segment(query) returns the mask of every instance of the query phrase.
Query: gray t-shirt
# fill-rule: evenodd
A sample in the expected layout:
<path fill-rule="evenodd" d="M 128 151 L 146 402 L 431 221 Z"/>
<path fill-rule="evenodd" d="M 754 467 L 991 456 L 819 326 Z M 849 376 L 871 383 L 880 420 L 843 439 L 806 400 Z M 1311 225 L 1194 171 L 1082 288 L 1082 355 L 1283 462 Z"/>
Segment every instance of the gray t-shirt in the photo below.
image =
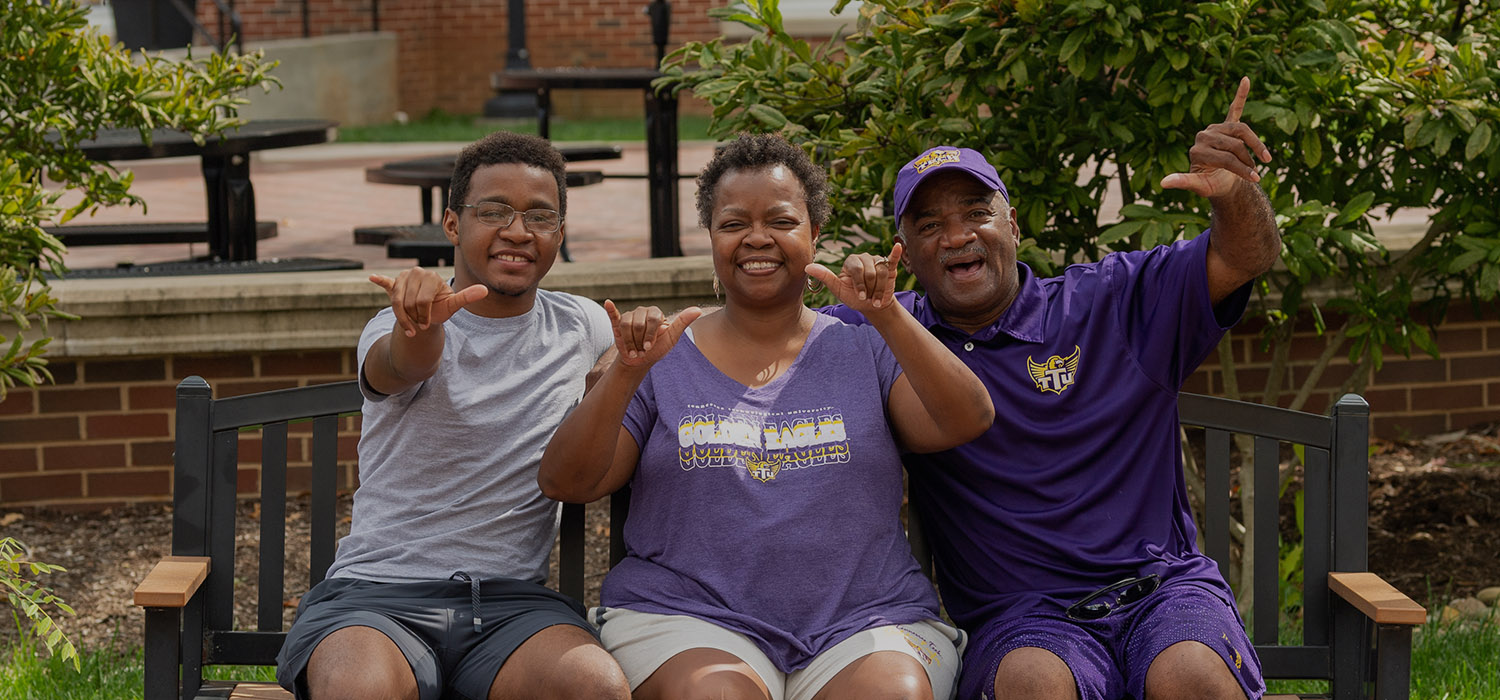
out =
<path fill-rule="evenodd" d="M 559 503 L 543 497 L 535 479 L 541 455 L 562 419 L 582 399 L 587 371 L 614 340 L 606 313 L 596 302 L 575 295 L 538 290 L 533 309 L 518 317 L 492 319 L 461 310 L 446 322 L 443 357 L 434 377 L 398 395 L 381 396 L 364 384 L 362 364 L 372 345 L 396 326 L 391 308 L 383 309 L 366 325 L 358 346 L 361 386 L 365 396 L 359 452 L 359 486 L 355 496 L 351 534 L 341 540 L 329 576 L 392 582 L 446 579 L 458 570 L 483 578 L 505 577 L 542 583 L 546 576 L 548 559 L 560 515 Z"/>

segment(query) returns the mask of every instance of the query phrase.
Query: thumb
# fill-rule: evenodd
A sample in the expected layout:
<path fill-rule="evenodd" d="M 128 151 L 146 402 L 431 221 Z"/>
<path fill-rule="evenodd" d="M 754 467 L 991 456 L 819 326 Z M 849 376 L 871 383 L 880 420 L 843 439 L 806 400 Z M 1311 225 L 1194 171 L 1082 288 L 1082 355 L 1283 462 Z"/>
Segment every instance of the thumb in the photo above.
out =
<path fill-rule="evenodd" d="M 379 286 L 388 292 L 392 291 L 395 285 L 395 279 L 377 274 L 372 274 L 368 276 L 369 281 Z"/>
<path fill-rule="evenodd" d="M 896 275 L 898 266 L 904 254 L 904 247 L 902 243 L 898 241 L 894 245 L 888 257 L 890 274 L 893 279 Z"/>
<path fill-rule="evenodd" d="M 671 343 L 675 344 L 689 325 L 701 317 L 702 311 L 699 307 L 693 306 L 685 309 L 678 313 L 666 329 Z"/>
<path fill-rule="evenodd" d="M 456 293 L 452 297 L 460 307 L 476 302 L 486 297 L 488 293 L 488 289 L 484 285 L 476 284 L 468 287 Z"/>
<path fill-rule="evenodd" d="M 444 319 L 453 315 L 457 310 L 482 299 L 487 295 L 488 291 L 484 286 L 475 284 L 452 294 L 438 302 L 442 311 Z"/>
<path fill-rule="evenodd" d="M 836 289 L 839 284 L 839 277 L 828 268 L 820 263 L 809 263 L 803 270 L 809 275 L 830 289 Z"/>
<path fill-rule="evenodd" d="M 1201 195 L 1206 195 L 1211 191 L 1204 177 L 1198 174 L 1182 173 L 1173 173 L 1163 178 L 1160 182 L 1160 186 L 1164 189 L 1173 189 L 1188 190 Z"/>

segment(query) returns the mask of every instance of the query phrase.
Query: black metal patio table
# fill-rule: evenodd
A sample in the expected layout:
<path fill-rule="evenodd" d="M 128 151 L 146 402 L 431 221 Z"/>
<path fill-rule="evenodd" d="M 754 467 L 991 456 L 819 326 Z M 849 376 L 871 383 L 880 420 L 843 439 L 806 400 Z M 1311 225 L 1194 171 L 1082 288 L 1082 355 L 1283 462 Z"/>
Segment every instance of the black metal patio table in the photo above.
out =
<path fill-rule="evenodd" d="M 148 145 L 136 129 L 101 130 L 96 138 L 80 143 L 80 149 L 91 159 L 99 161 L 134 160 L 186 156 L 200 156 L 208 209 L 207 236 L 209 260 L 230 261 L 256 261 L 257 231 L 254 194 L 250 178 L 250 154 L 255 151 L 326 143 L 337 123 L 325 120 L 302 119 L 298 120 L 254 120 L 199 145 L 186 133 L 169 130 L 154 130 Z M 172 242 L 167 239 L 155 240 L 148 231 L 141 231 L 139 242 Z"/>
<path fill-rule="evenodd" d="M 678 143 L 677 98 L 669 93 L 659 93 L 652 88 L 652 82 L 663 75 L 654 68 L 571 68 L 508 69 L 492 74 L 491 86 L 496 91 L 534 90 L 537 94 L 538 134 L 550 139 L 551 91 L 557 89 L 634 89 L 643 90 L 647 147 L 651 257 L 682 256 L 678 215 Z"/>

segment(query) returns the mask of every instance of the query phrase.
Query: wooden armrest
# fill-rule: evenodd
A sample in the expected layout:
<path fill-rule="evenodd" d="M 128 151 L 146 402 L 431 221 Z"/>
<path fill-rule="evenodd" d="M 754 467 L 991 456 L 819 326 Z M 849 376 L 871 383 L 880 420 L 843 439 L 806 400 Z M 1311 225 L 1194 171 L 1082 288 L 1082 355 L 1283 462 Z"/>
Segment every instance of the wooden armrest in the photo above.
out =
<path fill-rule="evenodd" d="M 1379 624 L 1397 624 L 1420 625 L 1426 622 L 1426 609 L 1373 573 L 1367 572 L 1329 573 L 1329 588 L 1365 615 Z"/>
<path fill-rule="evenodd" d="M 157 563 L 134 591 L 134 605 L 142 607 L 184 607 L 205 579 L 210 567 L 210 558 L 195 556 L 167 556 Z"/>

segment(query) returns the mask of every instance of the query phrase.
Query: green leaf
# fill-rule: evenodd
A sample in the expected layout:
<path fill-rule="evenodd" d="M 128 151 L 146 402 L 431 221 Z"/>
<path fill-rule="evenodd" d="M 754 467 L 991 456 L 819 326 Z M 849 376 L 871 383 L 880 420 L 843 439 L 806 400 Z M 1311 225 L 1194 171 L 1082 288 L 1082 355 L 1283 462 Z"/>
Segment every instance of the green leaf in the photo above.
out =
<path fill-rule="evenodd" d="M 1485 152 L 1489 145 L 1491 138 L 1491 128 L 1489 122 L 1480 122 L 1470 134 L 1465 149 L 1465 160 L 1473 160 Z"/>
<path fill-rule="evenodd" d="M 1126 218 L 1154 218 L 1162 216 L 1162 212 L 1148 205 L 1134 204 L 1122 206 L 1119 213 Z"/>
<path fill-rule="evenodd" d="M 954 117 L 940 120 L 938 126 L 941 131 L 948 132 L 966 133 L 973 130 L 973 125 L 968 119 Z"/>
<path fill-rule="evenodd" d="M 782 112 L 774 108 L 764 104 L 753 104 L 746 108 L 746 111 L 758 121 L 763 124 L 773 129 L 779 129 L 785 126 L 788 120 Z"/>
<path fill-rule="evenodd" d="M 1337 216 L 1332 222 L 1331 226 L 1342 226 L 1362 217 L 1369 209 L 1374 202 L 1375 193 L 1367 191 L 1359 194 L 1354 197 L 1342 208 Z"/>
<path fill-rule="evenodd" d="M 1147 222 L 1143 220 L 1134 220 L 1113 225 L 1101 232 L 1096 241 L 1099 246 L 1106 246 L 1129 237 L 1141 229 Z"/>
<path fill-rule="evenodd" d="M 1301 141 L 1303 160 L 1309 168 L 1316 167 L 1322 159 L 1322 148 L 1321 139 L 1316 131 L 1312 129 L 1304 129 Z"/>
<path fill-rule="evenodd" d="M 1073 30 L 1062 44 L 1059 54 L 1059 60 L 1064 63 L 1068 62 L 1089 36 L 1089 32 L 1084 28 L 1081 27 Z"/>
<path fill-rule="evenodd" d="M 962 38 L 952 44 L 945 53 L 944 58 L 944 64 L 945 68 L 952 68 L 961 59 L 965 45 Z"/>
<path fill-rule="evenodd" d="M 1454 139 L 1459 133 L 1446 121 L 1435 122 L 1440 125 L 1436 134 L 1434 144 L 1434 154 L 1440 157 L 1444 156 L 1449 150 Z"/>

